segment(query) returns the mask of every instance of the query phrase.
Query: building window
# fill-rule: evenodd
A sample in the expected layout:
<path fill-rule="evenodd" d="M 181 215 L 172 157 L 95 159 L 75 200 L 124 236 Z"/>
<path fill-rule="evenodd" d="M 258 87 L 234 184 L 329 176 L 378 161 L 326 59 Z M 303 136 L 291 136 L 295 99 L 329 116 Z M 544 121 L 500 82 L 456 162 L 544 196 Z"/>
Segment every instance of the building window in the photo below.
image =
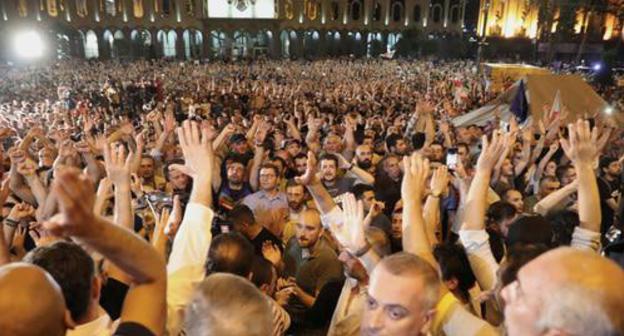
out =
<path fill-rule="evenodd" d="M 442 6 L 438 4 L 437 4 L 432 7 L 431 16 L 434 23 L 439 23 L 442 19 Z"/>
<path fill-rule="evenodd" d="M 454 25 L 455 24 L 459 21 L 460 14 L 459 16 L 459 8 L 456 6 L 455 6 L 451 8 L 450 13 L 451 21 Z"/>
<path fill-rule="evenodd" d="M 334 21 L 338 20 L 340 12 L 340 10 L 338 2 L 335 1 L 331 3 L 331 13 L 330 17 L 332 21 Z"/>
<path fill-rule="evenodd" d="M 361 15 L 361 10 L 362 6 L 360 1 L 358 0 L 353 0 L 350 6 L 351 18 L 353 21 L 357 21 L 360 19 Z"/>
<path fill-rule="evenodd" d="M 86 35 L 84 47 L 85 51 L 85 58 L 89 59 L 90 58 L 98 58 L 99 56 L 98 41 L 97 36 L 94 31 L 90 30 L 89 30 Z"/>
<path fill-rule="evenodd" d="M 392 18 L 394 22 L 398 22 L 402 19 L 403 15 L 403 4 L 399 2 L 395 2 L 392 6 Z"/>
<path fill-rule="evenodd" d="M 186 12 L 189 17 L 193 17 L 194 16 L 195 8 L 195 0 L 186 0 L 185 3 L 185 8 Z"/>
<path fill-rule="evenodd" d="M 88 11 L 87 0 L 76 0 L 76 13 L 78 17 L 84 18 L 88 16 Z"/>
<path fill-rule="evenodd" d="M 143 0 L 133 0 L 133 13 L 135 18 L 142 18 L 144 15 Z"/>
<path fill-rule="evenodd" d="M 376 0 L 374 7 L 374 9 L 372 19 L 375 22 L 377 22 L 381 20 L 381 5 Z"/>
<path fill-rule="evenodd" d="M 419 22 L 421 17 L 421 10 L 420 5 L 415 5 L 413 11 L 413 21 L 415 22 Z"/>

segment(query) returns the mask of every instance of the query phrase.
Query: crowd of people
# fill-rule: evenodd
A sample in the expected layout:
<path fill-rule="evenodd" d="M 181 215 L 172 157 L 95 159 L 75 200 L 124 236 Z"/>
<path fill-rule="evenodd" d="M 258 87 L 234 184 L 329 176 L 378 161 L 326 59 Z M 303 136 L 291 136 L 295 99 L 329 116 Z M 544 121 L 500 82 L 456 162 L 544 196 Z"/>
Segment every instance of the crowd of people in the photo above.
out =
<path fill-rule="evenodd" d="M 472 61 L 336 60 L 310 62 L 264 61 L 249 63 L 172 63 L 148 60 L 128 63 L 71 61 L 36 68 L 0 67 L 0 155 L 4 172 L 0 192 L 3 234 L 0 238 L 0 334 L 10 335 L 413 335 L 624 335 L 624 254 L 617 254 L 622 243 L 624 138 L 621 129 L 603 115 L 573 117 L 545 106 L 543 116 L 520 124 L 513 116 L 500 127 L 497 119 L 485 125 L 453 127 L 452 119 L 495 98 Z M 619 107 L 623 98 L 615 88 L 605 86 L 599 90 Z"/>

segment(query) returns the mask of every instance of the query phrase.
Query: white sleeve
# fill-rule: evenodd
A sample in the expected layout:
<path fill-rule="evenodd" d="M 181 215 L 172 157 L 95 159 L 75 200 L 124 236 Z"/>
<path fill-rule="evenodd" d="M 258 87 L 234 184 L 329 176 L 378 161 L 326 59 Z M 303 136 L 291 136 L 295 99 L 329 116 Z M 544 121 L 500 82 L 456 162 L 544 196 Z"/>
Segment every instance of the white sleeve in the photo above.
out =
<path fill-rule="evenodd" d="M 204 268 L 211 239 L 211 226 L 214 214 L 210 208 L 196 203 L 189 203 L 186 209 L 184 218 L 176 235 L 167 267 L 168 278 L 167 293 L 167 329 L 170 335 L 178 335 L 184 320 L 184 309 L 191 299 L 194 289 L 203 279 L 205 275 Z"/>
<path fill-rule="evenodd" d="M 459 234 L 459 238 L 466 251 L 471 267 L 480 286 L 483 291 L 490 290 L 495 287 L 497 280 L 496 274 L 499 267 L 491 251 L 489 241 L 489 236 L 485 230 L 460 230 Z"/>
<path fill-rule="evenodd" d="M 326 229 L 330 228 L 330 224 L 336 225 L 340 226 L 344 221 L 344 215 L 342 211 L 339 206 L 335 206 L 330 211 L 326 213 L 321 215 L 321 221 L 324 228 Z"/>
<path fill-rule="evenodd" d="M 578 249 L 585 250 L 590 250 L 594 252 L 599 253 L 601 246 L 600 233 L 585 229 L 578 226 L 574 228 L 572 237 L 571 246 Z"/>

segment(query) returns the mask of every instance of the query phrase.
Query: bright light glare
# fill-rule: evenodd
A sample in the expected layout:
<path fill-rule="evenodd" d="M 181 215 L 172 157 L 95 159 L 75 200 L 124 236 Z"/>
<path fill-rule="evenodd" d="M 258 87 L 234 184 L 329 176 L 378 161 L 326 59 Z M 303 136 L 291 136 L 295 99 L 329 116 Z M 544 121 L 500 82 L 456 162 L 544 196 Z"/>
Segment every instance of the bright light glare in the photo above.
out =
<path fill-rule="evenodd" d="M 22 58 L 37 58 L 43 56 L 44 46 L 43 41 L 38 33 L 34 31 L 29 31 L 25 32 L 21 32 L 16 34 L 14 38 L 14 44 L 15 50 L 18 56 Z"/>
<path fill-rule="evenodd" d="M 609 106 L 605 108 L 605 113 L 608 114 L 612 114 L 614 110 L 612 107 Z"/>
<path fill-rule="evenodd" d="M 593 69 L 596 71 L 599 71 L 601 68 L 601 64 L 599 63 L 597 63 L 593 65 Z"/>

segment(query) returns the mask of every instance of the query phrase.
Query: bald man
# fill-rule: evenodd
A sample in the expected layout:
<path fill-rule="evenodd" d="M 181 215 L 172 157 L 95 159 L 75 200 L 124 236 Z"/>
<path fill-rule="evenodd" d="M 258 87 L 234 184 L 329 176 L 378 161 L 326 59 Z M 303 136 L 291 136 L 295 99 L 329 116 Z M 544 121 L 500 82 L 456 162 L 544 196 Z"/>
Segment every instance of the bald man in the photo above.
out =
<path fill-rule="evenodd" d="M 286 274 L 295 278 L 296 286 L 293 294 L 296 299 L 288 308 L 291 314 L 304 311 L 313 305 L 320 290 L 329 282 L 343 277 L 342 265 L 334 251 L 322 237 L 324 231 L 318 211 L 313 209 L 308 209 L 301 212 L 300 220 L 295 226 L 295 236 L 290 239 L 285 250 L 284 261 Z"/>
<path fill-rule="evenodd" d="M 571 248 L 558 248 L 542 255 L 521 268 L 515 281 L 504 288 L 502 294 L 505 304 L 505 325 L 510 336 L 559 335 L 624 335 L 624 292 L 621 287 L 624 282 L 624 271 L 615 263 L 594 253 Z"/>
<path fill-rule="evenodd" d="M 22 336 L 31 336 L 41 335 L 60 336 L 65 335 L 66 330 L 74 326 L 69 311 L 66 309 L 64 299 L 60 288 L 49 274 L 39 267 L 23 263 L 14 263 L 0 267 L 0 315 L 0 330 L 3 335 Z"/>

